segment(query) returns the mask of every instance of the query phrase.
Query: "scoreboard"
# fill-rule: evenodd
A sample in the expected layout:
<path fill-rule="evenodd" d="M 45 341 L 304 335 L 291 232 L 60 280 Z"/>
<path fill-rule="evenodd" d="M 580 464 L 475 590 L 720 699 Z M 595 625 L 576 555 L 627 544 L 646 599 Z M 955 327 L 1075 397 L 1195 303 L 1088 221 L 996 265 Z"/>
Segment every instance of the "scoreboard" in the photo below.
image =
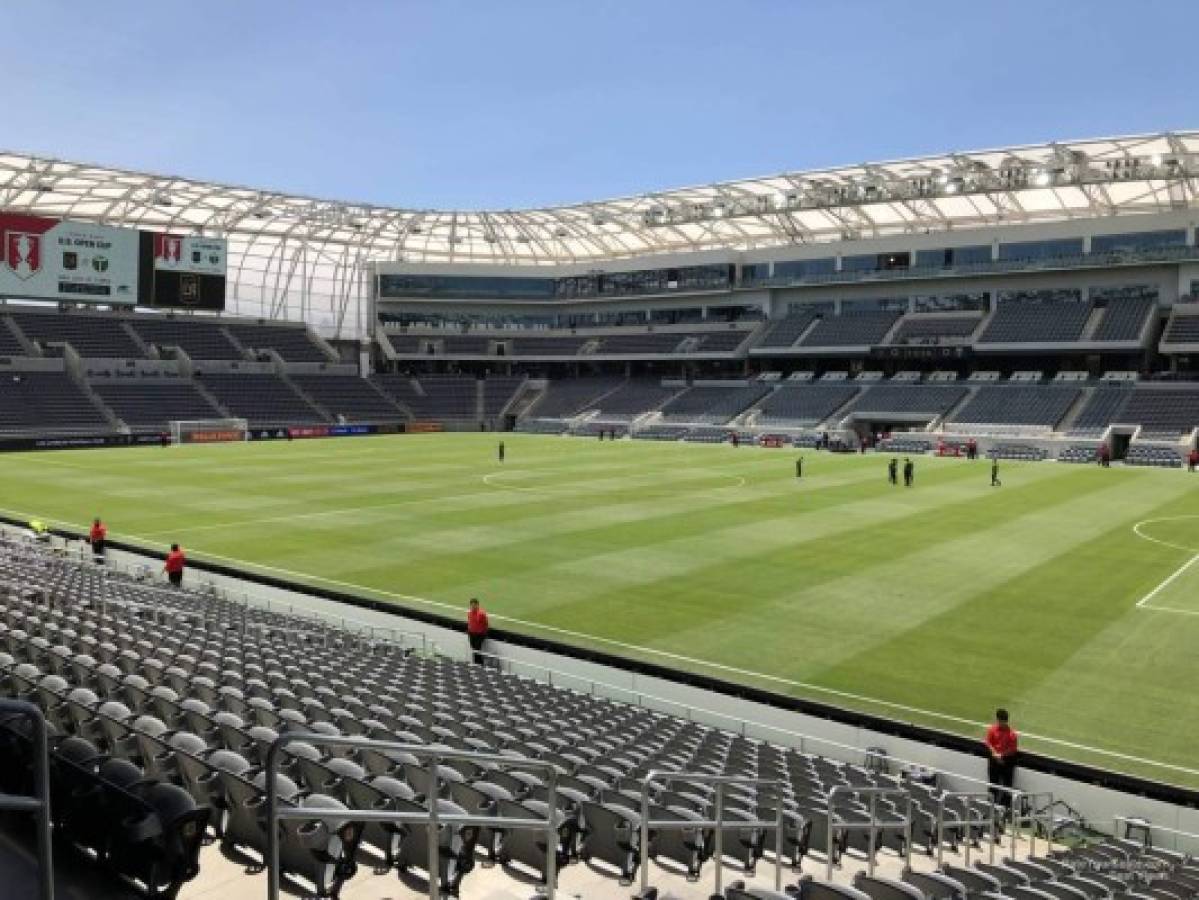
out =
<path fill-rule="evenodd" d="M 223 239 L 196 236 L 141 232 L 141 258 L 152 257 L 152 266 L 146 266 L 149 284 L 143 292 L 143 305 L 171 308 L 189 308 L 216 311 L 223 310 L 225 303 L 227 246 Z"/>
<path fill-rule="evenodd" d="M 224 310 L 228 245 L 224 239 L 146 231 L 0 211 L 0 297 L 95 304 Z"/>

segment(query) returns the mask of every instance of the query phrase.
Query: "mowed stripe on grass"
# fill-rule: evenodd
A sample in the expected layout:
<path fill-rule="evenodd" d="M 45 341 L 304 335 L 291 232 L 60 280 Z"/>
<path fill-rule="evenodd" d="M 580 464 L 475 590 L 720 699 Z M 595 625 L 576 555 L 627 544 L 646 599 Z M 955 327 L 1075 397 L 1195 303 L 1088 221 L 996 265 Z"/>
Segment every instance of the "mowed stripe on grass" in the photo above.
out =
<path fill-rule="evenodd" d="M 6 456 L 0 459 L 11 507 L 78 524 L 102 513 L 115 536 L 130 535 L 340 582 L 452 604 L 479 593 L 496 616 L 570 631 L 569 640 L 618 640 L 624 653 L 664 661 L 658 651 L 742 670 L 744 680 L 823 699 L 819 687 L 859 696 L 849 704 L 893 716 L 897 709 L 864 698 L 910 707 L 903 717 L 933 725 L 984 720 L 995 705 L 1010 705 L 1024 731 L 1189 768 L 1199 725 L 1177 712 L 1189 708 L 1197 668 L 1191 653 L 1199 618 L 1135 609 L 1136 601 L 1185 561 L 1177 550 L 1137 538 L 1133 524 L 1195 509 L 1196 483 L 1177 472 L 1004 464 L 1004 488 L 990 489 L 988 464 L 918 458 L 915 489 L 889 487 L 883 458 L 806 453 L 805 479 L 794 479 L 794 452 L 507 435 L 508 462 L 496 462 L 494 435 L 446 435 Z M 1120 766 L 1153 777 L 1186 782 L 1186 774 L 1123 760 Z M 1040 749 L 1110 766 L 1113 758 L 1045 743 Z M 1114 734 L 1105 718 L 1114 707 L 1131 720 Z"/>

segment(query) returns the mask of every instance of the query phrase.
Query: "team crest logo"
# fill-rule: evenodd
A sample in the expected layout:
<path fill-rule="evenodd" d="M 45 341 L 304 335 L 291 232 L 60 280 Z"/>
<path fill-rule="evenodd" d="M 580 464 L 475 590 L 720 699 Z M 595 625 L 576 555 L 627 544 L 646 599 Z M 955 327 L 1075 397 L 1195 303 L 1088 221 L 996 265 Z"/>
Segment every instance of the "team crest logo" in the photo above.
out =
<path fill-rule="evenodd" d="M 177 264 L 181 262 L 183 250 L 183 240 L 180 236 L 161 234 L 155 234 L 156 246 L 156 258 L 170 264 Z"/>
<path fill-rule="evenodd" d="M 6 264 L 16 277 L 23 279 L 31 278 L 41 270 L 41 235 L 26 232 L 8 231 L 5 236 L 5 254 Z"/>

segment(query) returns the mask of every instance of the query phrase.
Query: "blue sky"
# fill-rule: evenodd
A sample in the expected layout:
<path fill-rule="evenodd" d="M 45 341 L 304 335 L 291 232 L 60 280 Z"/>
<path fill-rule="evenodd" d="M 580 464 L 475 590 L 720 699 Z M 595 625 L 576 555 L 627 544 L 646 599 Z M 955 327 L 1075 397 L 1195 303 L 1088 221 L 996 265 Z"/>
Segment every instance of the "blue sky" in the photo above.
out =
<path fill-rule="evenodd" d="M 1199 78 L 1192 64 L 1199 6 L 1195 1 L 871 2 L 589 0 L 440 2 L 210 0 L 206 2 L 36 0 L 6 5 L 0 37 L 5 109 L 0 147 L 326 197 L 415 207 L 510 208 L 557 204 L 780 171 L 1031 142 L 1199 127 Z"/>

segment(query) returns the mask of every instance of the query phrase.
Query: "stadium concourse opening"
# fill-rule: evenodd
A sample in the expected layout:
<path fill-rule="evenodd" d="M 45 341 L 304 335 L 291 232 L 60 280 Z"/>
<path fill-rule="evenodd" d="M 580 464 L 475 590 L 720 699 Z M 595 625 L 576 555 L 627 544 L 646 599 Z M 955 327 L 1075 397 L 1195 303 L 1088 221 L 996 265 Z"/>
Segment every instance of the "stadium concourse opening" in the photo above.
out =
<path fill-rule="evenodd" d="M 0 440 L 6 527 L 0 535 L 0 680 L 4 805 L 38 818 L 43 872 L 52 852 L 84 859 L 112 895 L 257 897 L 283 888 L 318 896 L 511 896 L 532 889 L 588 896 L 757 897 L 803 896 L 918 900 L 986 892 L 1020 900 L 1193 896 L 1199 877 L 1186 854 L 1199 851 L 1192 685 L 1195 679 L 1199 360 L 1199 133 L 1177 132 L 955 154 L 776 176 L 537 211 L 438 212 L 347 204 L 0 152 Z M 989 794 L 982 735 L 995 708 L 1010 709 L 1020 749 L 1013 788 Z M 491 624 L 476 665 L 464 630 L 468 598 L 480 598 Z M 160 554 L 177 542 L 188 558 L 180 587 L 162 582 Z M 106 525 L 105 554 L 86 553 L 80 541 L 95 519 Z"/>

